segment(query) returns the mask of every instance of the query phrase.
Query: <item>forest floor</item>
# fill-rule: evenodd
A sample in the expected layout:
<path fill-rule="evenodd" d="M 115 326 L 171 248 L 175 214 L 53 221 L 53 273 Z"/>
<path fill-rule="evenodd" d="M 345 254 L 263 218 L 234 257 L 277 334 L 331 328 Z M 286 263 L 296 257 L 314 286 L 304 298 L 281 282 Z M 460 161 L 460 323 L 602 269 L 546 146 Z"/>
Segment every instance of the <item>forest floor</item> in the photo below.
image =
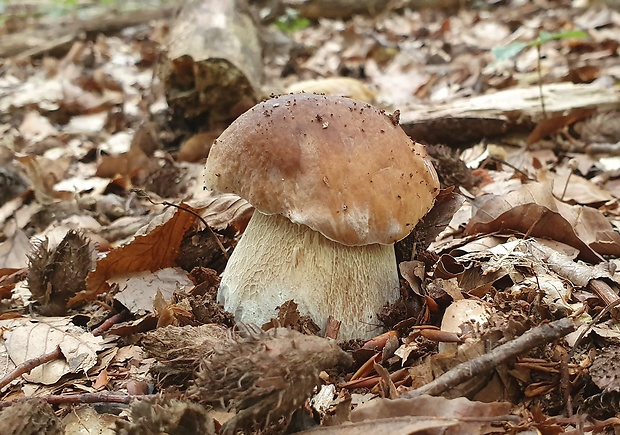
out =
<path fill-rule="evenodd" d="M 334 434 L 373 433 L 617 433 L 620 428 L 620 295 L 620 12 L 603 3 L 514 0 L 421 10 L 395 6 L 370 14 L 341 18 L 305 19 L 290 8 L 272 24 L 258 24 L 263 56 L 262 97 L 301 90 L 353 97 L 400 116 L 401 127 L 416 141 L 426 144 L 443 188 L 436 205 L 410 237 L 397 244 L 402 299 L 380 313 L 384 324 L 373 341 L 340 343 L 347 355 L 329 341 L 273 327 L 286 327 L 307 334 L 318 331 L 290 302 L 264 330 L 239 324 L 215 302 L 220 276 L 253 211 L 252 205 L 232 194 L 217 194 L 203 189 L 202 175 L 211 142 L 233 119 L 211 123 L 184 119 L 171 102 L 160 68 L 175 14 L 166 4 L 147 10 L 148 2 L 136 2 L 123 11 L 93 2 L 80 2 L 67 12 L 55 14 L 37 4 L 5 6 L 0 36 L 0 326 L 0 431 L 4 434 L 57 433 L 288 433 L 304 431 Z M 446 317 L 464 317 L 448 328 Z"/>

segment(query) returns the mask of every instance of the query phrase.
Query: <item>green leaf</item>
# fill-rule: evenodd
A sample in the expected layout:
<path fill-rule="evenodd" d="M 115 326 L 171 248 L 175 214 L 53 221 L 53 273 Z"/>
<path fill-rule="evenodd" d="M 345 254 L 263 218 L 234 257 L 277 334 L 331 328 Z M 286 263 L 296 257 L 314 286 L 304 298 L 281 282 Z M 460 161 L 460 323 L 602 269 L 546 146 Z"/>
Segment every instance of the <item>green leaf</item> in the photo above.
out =
<path fill-rule="evenodd" d="M 518 55 L 525 47 L 537 47 L 541 46 L 547 42 L 554 40 L 567 39 L 582 39 L 588 36 L 587 32 L 579 30 L 573 30 L 569 31 L 552 33 L 541 31 L 536 39 L 527 43 L 518 41 L 502 47 L 496 47 L 491 50 L 497 60 L 505 60 L 510 59 Z"/>
<path fill-rule="evenodd" d="M 310 21 L 305 18 L 300 17 L 296 10 L 291 9 L 287 9 L 284 15 L 280 16 L 275 22 L 275 26 L 282 31 L 290 33 L 300 30 L 304 29 L 310 25 Z"/>
<path fill-rule="evenodd" d="M 502 47 L 495 47 L 491 50 L 496 59 L 501 60 L 505 60 L 513 58 L 517 56 L 524 48 L 528 46 L 528 44 L 524 42 L 518 42 L 518 41 Z"/>
<path fill-rule="evenodd" d="M 535 40 L 530 42 L 527 46 L 540 46 L 547 42 L 554 40 L 567 39 L 582 39 L 587 38 L 588 35 L 587 32 L 579 30 L 572 30 L 570 31 L 561 32 L 555 33 L 550 33 L 542 31 L 540 32 L 539 37 Z"/>

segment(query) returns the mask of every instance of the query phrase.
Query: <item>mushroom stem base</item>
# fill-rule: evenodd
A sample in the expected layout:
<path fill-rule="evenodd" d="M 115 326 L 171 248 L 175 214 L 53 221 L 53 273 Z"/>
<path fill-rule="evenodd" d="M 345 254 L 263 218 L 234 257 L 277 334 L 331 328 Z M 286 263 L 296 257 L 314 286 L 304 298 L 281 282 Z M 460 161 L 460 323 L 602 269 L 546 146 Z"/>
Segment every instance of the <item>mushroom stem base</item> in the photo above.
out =
<path fill-rule="evenodd" d="M 296 224 L 279 215 L 265 215 L 256 210 L 245 232 L 233 253 L 222 276 L 217 300 L 240 321 L 262 325 L 278 315 L 276 308 L 289 300 L 296 302 L 301 315 L 308 315 L 324 330 L 329 315 L 342 322 L 338 339 L 370 338 L 382 330 L 376 314 L 384 304 L 394 302 L 399 296 L 399 282 L 393 245 L 346 246 L 332 241 L 303 225 Z"/>

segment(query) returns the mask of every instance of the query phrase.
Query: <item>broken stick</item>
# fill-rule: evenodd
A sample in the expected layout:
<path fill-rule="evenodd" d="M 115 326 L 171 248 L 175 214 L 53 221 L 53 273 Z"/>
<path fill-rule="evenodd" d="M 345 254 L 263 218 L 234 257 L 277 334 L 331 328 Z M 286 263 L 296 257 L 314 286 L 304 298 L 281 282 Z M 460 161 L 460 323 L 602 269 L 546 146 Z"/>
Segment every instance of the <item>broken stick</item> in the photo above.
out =
<path fill-rule="evenodd" d="M 479 375 L 493 369 L 497 366 L 527 351 L 556 340 L 567 335 L 576 329 L 575 322 L 567 317 L 559 320 L 541 325 L 530 330 L 519 337 L 494 349 L 488 353 L 466 362 L 460 364 L 424 386 L 412 391 L 402 394 L 400 398 L 413 398 L 422 395 L 439 395 L 475 376 Z"/>

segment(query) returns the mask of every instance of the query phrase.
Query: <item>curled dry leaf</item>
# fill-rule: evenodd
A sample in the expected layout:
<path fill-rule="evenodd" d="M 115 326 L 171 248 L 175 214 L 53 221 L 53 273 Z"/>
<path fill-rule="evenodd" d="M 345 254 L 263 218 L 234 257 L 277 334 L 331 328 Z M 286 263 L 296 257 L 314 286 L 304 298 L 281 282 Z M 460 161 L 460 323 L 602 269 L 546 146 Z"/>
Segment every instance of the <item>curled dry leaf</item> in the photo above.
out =
<path fill-rule="evenodd" d="M 583 108 L 579 107 L 570 110 L 568 114 L 564 115 L 557 115 L 539 122 L 535 128 L 528 137 L 527 143 L 530 145 L 546 137 L 556 133 L 561 129 L 565 127 L 573 124 L 578 121 L 589 117 L 595 113 L 597 109 L 591 108 Z"/>
<path fill-rule="evenodd" d="M 64 375 L 70 373 L 85 372 L 97 363 L 97 352 L 104 350 L 106 346 L 105 340 L 101 337 L 96 337 L 80 328 L 73 325 L 68 318 L 43 318 L 39 321 L 33 321 L 26 318 L 0 321 L 0 325 L 4 330 L 4 337 L 7 350 L 12 361 L 18 365 L 29 359 L 35 358 L 52 351 L 59 346 L 65 358 L 52 361 L 35 368 L 28 374 L 24 374 L 23 378 L 30 382 L 35 382 L 50 385 L 55 383 Z"/>
<path fill-rule="evenodd" d="M 223 230 L 229 225 L 238 230 L 243 230 L 251 217 L 254 209 L 246 200 L 234 194 L 227 193 L 219 194 L 214 193 L 209 198 L 198 200 L 188 201 L 188 204 L 196 209 L 201 209 L 201 215 L 212 228 L 218 230 Z"/>
<path fill-rule="evenodd" d="M 193 214 L 177 208 L 171 207 L 140 230 L 132 241 L 127 244 L 108 253 L 106 257 L 98 261 L 95 268 L 86 279 L 87 289 L 69 300 L 69 306 L 94 299 L 97 295 L 107 291 L 109 287 L 107 280 L 115 276 L 131 273 L 146 271 L 154 271 L 168 267 L 174 267 L 181 242 L 185 233 L 192 225 L 196 218 Z M 198 211 L 182 204 L 196 213 Z"/>
<path fill-rule="evenodd" d="M 593 266 L 578 262 L 573 261 L 573 258 L 545 245 L 536 241 L 530 241 L 529 246 L 530 252 L 550 269 L 575 286 L 580 287 L 585 287 L 592 279 L 604 278 L 613 279 L 614 269 L 612 263 L 606 262 L 602 262 Z"/>
<path fill-rule="evenodd" d="M 549 185 L 540 183 L 531 183 L 502 197 L 493 195 L 482 204 L 465 229 L 466 235 L 504 231 L 515 231 L 529 236 L 546 238 L 562 242 L 579 249 L 581 259 L 596 263 L 601 261 L 600 255 L 620 255 L 620 234 L 615 231 L 607 219 L 597 210 L 587 207 L 567 205 L 554 198 Z"/>

